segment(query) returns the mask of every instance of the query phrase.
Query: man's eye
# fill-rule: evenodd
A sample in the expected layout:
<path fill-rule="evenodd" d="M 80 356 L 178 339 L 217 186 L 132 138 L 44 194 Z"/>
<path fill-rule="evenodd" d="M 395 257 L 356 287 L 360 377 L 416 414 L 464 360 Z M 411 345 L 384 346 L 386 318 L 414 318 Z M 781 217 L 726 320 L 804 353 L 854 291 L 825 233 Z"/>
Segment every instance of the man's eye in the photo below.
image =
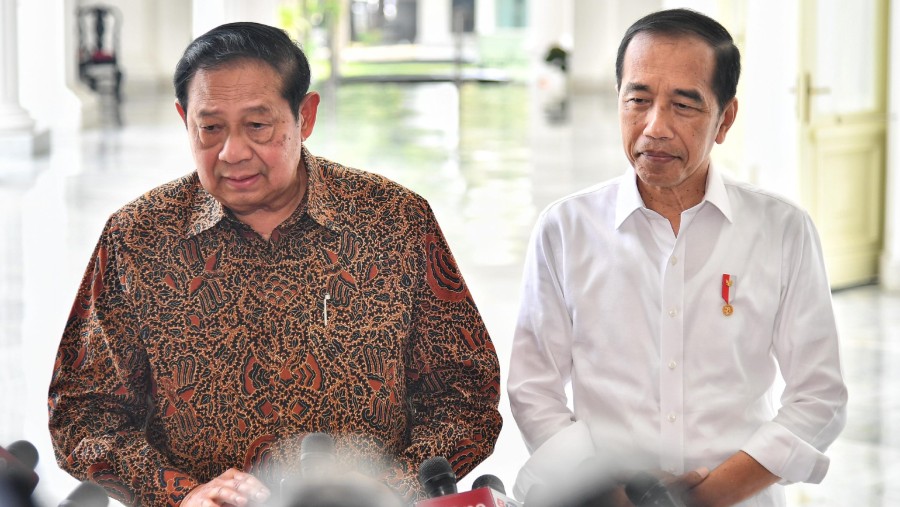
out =
<path fill-rule="evenodd" d="M 628 99 L 627 102 L 628 102 L 641 105 L 647 103 L 647 99 L 633 97 L 633 98 Z"/>
<path fill-rule="evenodd" d="M 265 128 L 268 127 L 268 124 L 256 122 L 252 122 L 248 124 L 250 128 L 256 130 L 260 130 Z"/>
<path fill-rule="evenodd" d="M 693 108 L 690 105 L 682 103 L 675 103 L 675 105 L 676 109 L 683 110 L 688 110 Z"/>
<path fill-rule="evenodd" d="M 218 125 L 200 125 L 200 127 L 199 127 L 202 131 L 209 132 L 214 132 L 220 129 Z"/>

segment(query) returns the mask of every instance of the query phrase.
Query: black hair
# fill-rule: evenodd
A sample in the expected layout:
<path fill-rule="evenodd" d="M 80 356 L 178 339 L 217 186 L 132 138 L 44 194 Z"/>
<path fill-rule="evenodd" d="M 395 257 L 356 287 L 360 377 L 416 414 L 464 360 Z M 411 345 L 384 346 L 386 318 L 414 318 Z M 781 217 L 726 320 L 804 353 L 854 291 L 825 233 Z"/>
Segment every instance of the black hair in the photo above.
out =
<path fill-rule="evenodd" d="M 624 56 L 630 41 L 638 34 L 644 32 L 651 34 L 672 35 L 693 35 L 702 38 L 715 50 L 715 65 L 712 78 L 712 89 L 716 96 L 721 115 L 726 105 L 735 96 L 740 73 L 740 53 L 730 34 L 720 23 L 705 15 L 689 9 L 672 9 L 652 13 L 638 20 L 627 29 L 618 48 L 616 63 L 616 80 L 617 88 L 621 88 Z"/>
<path fill-rule="evenodd" d="M 241 59 L 257 60 L 266 63 L 280 75 L 282 80 L 282 95 L 288 102 L 294 115 L 295 120 L 299 119 L 299 107 L 309 89 L 311 74 L 308 59 L 301 49 L 288 35 L 284 30 L 262 24 L 250 22 L 238 22 L 221 25 L 196 38 L 188 45 L 176 66 L 173 82 L 177 99 L 184 111 L 188 110 L 188 91 L 190 83 L 197 71 L 214 69 Z"/>

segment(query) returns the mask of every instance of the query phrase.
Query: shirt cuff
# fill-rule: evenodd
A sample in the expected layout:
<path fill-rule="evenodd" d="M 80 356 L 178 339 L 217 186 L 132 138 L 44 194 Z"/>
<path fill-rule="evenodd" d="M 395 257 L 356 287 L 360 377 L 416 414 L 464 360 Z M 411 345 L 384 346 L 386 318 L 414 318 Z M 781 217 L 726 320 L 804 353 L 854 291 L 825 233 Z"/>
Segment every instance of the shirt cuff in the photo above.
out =
<path fill-rule="evenodd" d="M 797 436 L 780 424 L 773 422 L 768 422 L 759 428 L 742 449 L 769 471 L 782 479 L 782 483 L 806 482 L 811 483 L 820 483 L 825 476 L 831 460 L 823 453 L 807 442 Z"/>
<path fill-rule="evenodd" d="M 513 491 L 515 498 L 524 501 L 531 487 L 540 484 L 560 484 L 564 480 L 586 460 L 594 456 L 595 452 L 593 443 L 588 426 L 582 421 L 576 421 L 556 433 L 534 451 L 528 460 L 518 473 Z"/>

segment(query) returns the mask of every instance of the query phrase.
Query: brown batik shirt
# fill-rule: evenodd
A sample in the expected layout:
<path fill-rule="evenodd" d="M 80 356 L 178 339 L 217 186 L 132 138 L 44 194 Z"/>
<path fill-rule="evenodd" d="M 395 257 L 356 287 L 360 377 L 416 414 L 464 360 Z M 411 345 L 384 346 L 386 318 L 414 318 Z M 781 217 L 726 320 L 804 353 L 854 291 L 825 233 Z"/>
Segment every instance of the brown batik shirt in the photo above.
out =
<path fill-rule="evenodd" d="M 308 199 L 264 241 L 203 189 L 195 172 L 151 191 L 116 212 L 107 222 L 82 282 L 61 340 L 49 392 L 50 429 L 59 464 L 77 478 L 94 480 L 126 504 L 177 505 L 190 490 L 233 467 L 252 472 L 273 485 L 297 465 L 300 439 L 311 431 L 335 435 L 341 459 L 386 481 L 409 499 L 421 494 L 415 475 L 421 461 L 439 455 L 447 457 L 461 476 L 490 454 L 500 429 L 498 363 L 493 344 L 426 200 L 387 179 L 314 157 L 304 149 L 303 158 L 309 174 Z"/>

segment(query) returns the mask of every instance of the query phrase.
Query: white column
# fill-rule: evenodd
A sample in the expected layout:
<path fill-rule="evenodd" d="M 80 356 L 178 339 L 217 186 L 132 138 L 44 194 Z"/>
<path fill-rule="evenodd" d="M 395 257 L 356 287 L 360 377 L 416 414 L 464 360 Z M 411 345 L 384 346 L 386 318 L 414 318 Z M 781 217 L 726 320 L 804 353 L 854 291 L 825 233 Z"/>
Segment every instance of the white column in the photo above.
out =
<path fill-rule="evenodd" d="M 417 8 L 417 43 L 422 45 L 431 46 L 438 46 L 452 44 L 453 40 L 453 35 L 451 31 L 451 19 L 452 15 L 451 8 L 452 0 L 448 0 L 444 2 L 430 1 L 419 2 Z"/>
<path fill-rule="evenodd" d="M 0 356 L 0 423 L 0 442 L 5 443 L 21 439 L 25 429 L 19 403 L 23 401 L 21 395 L 26 389 L 22 358 L 23 354 L 21 299 L 23 284 L 21 190 L 0 186 L 0 226 L 4 231 L 4 237 L 7 241 L 0 243 L 0 348 L 3 352 Z"/>
<path fill-rule="evenodd" d="M 881 258 L 880 281 L 883 288 L 893 291 L 900 291 L 900 206 L 894 197 L 900 192 L 900 145 L 900 9 L 891 9 L 890 27 L 889 96 L 889 105 L 887 140 L 887 156 L 885 200 L 886 204 L 885 215 L 884 246 Z"/>
<path fill-rule="evenodd" d="M 662 8 L 662 0 L 621 0 L 598 2 L 591 0 L 572 0 L 574 10 L 571 23 L 572 51 L 569 71 L 572 91 L 576 94 L 601 92 L 606 93 L 615 87 L 615 65 L 617 49 L 626 29 L 641 17 Z"/>
<path fill-rule="evenodd" d="M 0 0 L 0 157 L 26 157 L 46 152 L 49 148 L 49 138 L 47 132 L 35 133 L 35 122 L 19 102 L 18 33 L 17 0 Z"/>
<path fill-rule="evenodd" d="M 278 0 L 258 0 L 250 3 L 244 0 L 193 0 L 193 36 L 197 37 L 218 26 L 225 23 L 243 21 L 249 21 L 261 23 L 273 26 L 277 25 L 277 18 Z"/>
<path fill-rule="evenodd" d="M 496 0 L 476 0 L 475 5 L 476 12 L 475 15 L 475 30 L 478 35 L 493 35 L 497 29 L 496 11 L 497 9 Z"/>
<path fill-rule="evenodd" d="M 77 35 L 75 29 L 75 0 L 66 0 L 62 2 L 55 0 L 27 1 L 19 0 L 18 13 L 18 64 L 19 102 L 35 120 L 36 124 L 49 128 L 55 136 L 65 137 L 83 127 L 83 119 L 92 113 L 84 114 L 84 109 L 94 108 L 94 118 L 99 118 L 99 102 L 86 90 L 82 97 L 73 89 L 80 84 L 77 75 Z"/>

